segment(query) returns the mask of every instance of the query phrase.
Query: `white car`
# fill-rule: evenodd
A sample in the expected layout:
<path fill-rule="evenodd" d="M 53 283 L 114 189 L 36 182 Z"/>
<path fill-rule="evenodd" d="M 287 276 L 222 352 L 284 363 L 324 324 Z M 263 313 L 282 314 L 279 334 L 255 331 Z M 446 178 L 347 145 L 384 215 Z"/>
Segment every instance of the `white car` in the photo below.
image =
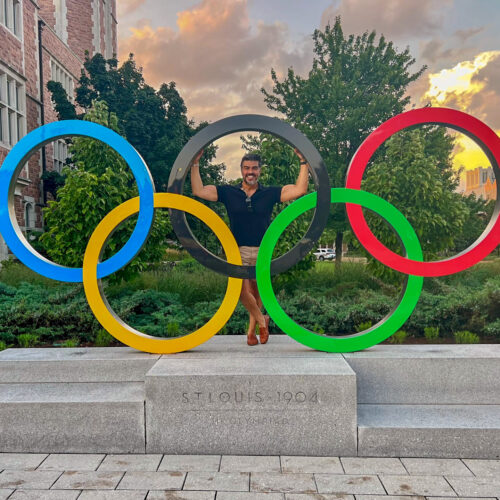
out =
<path fill-rule="evenodd" d="M 334 260 L 336 256 L 334 249 L 330 248 L 319 248 L 313 255 L 315 256 L 317 260 L 321 261 L 328 260 Z"/>

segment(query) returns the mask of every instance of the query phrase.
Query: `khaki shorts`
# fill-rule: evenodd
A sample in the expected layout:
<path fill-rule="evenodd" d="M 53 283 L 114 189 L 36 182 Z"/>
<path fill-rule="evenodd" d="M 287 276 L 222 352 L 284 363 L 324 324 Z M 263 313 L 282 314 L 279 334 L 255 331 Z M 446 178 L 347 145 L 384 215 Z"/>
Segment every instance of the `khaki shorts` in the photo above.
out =
<path fill-rule="evenodd" d="M 239 248 L 242 260 L 242 264 L 246 266 L 255 266 L 256 264 L 257 256 L 259 248 L 259 247 L 244 246 L 240 246 Z"/>

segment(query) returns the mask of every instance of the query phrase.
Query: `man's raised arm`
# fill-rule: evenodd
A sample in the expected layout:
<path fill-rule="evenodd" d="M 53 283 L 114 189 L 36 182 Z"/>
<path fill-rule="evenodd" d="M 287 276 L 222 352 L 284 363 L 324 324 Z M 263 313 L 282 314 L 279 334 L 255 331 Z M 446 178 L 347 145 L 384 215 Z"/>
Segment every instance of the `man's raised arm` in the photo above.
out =
<path fill-rule="evenodd" d="M 203 153 L 203 150 L 201 150 L 194 160 L 191 169 L 191 181 L 192 191 L 194 195 L 200 198 L 204 199 L 208 201 L 217 201 L 218 199 L 217 189 L 215 185 L 210 185 L 204 186 L 201 177 L 199 169 L 199 162 L 201 157 Z"/>
<path fill-rule="evenodd" d="M 295 184 L 286 185 L 282 188 L 280 201 L 285 202 L 294 200 L 306 194 L 307 192 L 309 171 L 307 162 L 301 153 L 295 148 L 295 152 L 299 158 L 300 162 L 300 171 Z"/>

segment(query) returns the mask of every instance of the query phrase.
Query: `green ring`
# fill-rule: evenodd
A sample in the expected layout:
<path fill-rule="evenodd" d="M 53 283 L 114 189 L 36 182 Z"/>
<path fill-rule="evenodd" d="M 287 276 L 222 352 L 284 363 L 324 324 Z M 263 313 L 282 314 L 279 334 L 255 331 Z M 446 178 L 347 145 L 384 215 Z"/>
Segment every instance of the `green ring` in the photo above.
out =
<path fill-rule="evenodd" d="M 282 211 L 273 221 L 264 236 L 259 251 L 256 266 L 256 278 L 261 299 L 268 313 L 282 331 L 300 343 L 314 349 L 329 352 L 350 352 L 365 349 L 381 342 L 396 332 L 404 323 L 411 314 L 417 303 L 423 286 L 423 277 L 409 275 L 404 293 L 395 309 L 378 323 L 365 331 L 340 337 L 319 335 L 299 325 L 288 316 L 277 301 L 271 282 L 270 265 L 274 248 L 281 234 L 292 221 L 306 211 L 316 206 L 316 193 L 312 193 L 297 200 Z M 423 260 L 422 250 L 416 233 L 404 216 L 392 205 L 377 196 L 367 192 L 345 188 L 331 188 L 331 203 L 353 203 L 369 209 L 386 219 L 397 233 L 402 241 L 408 258 L 419 261 Z"/>

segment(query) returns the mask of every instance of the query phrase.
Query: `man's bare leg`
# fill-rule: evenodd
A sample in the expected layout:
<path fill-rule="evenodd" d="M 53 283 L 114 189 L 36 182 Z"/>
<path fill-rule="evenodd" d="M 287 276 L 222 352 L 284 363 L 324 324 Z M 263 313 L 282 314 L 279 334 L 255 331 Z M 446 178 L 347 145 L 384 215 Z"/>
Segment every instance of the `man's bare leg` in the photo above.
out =
<path fill-rule="evenodd" d="M 250 316 L 249 321 L 249 329 L 247 333 L 249 339 L 255 338 L 255 329 L 257 324 L 261 327 L 265 328 L 266 324 L 266 320 L 262 313 L 256 298 L 253 292 L 253 288 L 250 280 L 243 280 L 242 291 L 241 290 L 240 300 L 249 313 Z"/>
<path fill-rule="evenodd" d="M 242 303 L 256 323 L 260 326 L 265 327 L 265 320 L 264 316 L 261 311 L 259 304 L 257 301 L 258 299 L 261 305 L 260 297 L 256 298 L 253 292 L 251 284 L 251 280 L 244 279 L 241 292 L 240 299 Z"/>
<path fill-rule="evenodd" d="M 250 283 L 252 293 L 256 299 L 257 304 L 259 308 L 259 310 L 263 310 L 262 309 L 263 304 L 258 290 L 257 281 L 251 278 Z"/>
<path fill-rule="evenodd" d="M 259 310 L 262 310 L 262 301 L 258 292 L 257 284 L 256 280 L 250 279 L 252 280 L 248 280 L 250 285 L 250 291 L 255 298 Z M 256 333 L 257 321 L 255 317 L 251 313 L 249 316 L 249 324 L 248 333 Z"/>
<path fill-rule="evenodd" d="M 258 290 L 257 281 L 255 280 L 250 280 L 250 287 L 260 311 L 262 310 L 263 304 Z M 266 343 L 269 337 L 268 325 L 269 321 L 269 316 L 263 316 L 266 322 L 265 324 L 266 330 L 263 330 L 260 326 L 259 332 L 261 339 L 261 343 Z"/>

